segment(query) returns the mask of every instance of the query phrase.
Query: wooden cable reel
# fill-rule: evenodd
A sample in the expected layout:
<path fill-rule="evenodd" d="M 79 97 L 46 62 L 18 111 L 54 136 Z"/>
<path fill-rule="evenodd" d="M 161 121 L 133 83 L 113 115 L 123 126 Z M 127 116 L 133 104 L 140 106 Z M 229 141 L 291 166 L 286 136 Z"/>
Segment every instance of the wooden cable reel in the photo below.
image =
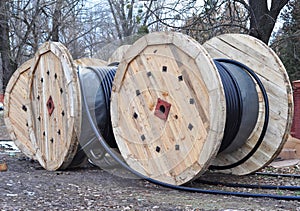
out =
<path fill-rule="evenodd" d="M 172 184 L 182 184 L 189 181 L 205 171 L 216 154 L 221 142 L 225 121 L 223 117 L 225 113 L 225 100 L 220 78 L 212 61 L 203 47 L 198 43 L 187 36 L 177 33 L 152 33 L 141 38 L 128 49 L 116 73 L 112 94 L 111 111 L 112 125 L 117 143 L 123 157 L 133 169 L 149 177 Z"/>
<path fill-rule="evenodd" d="M 7 129 L 11 138 L 15 144 L 25 155 L 31 159 L 35 159 L 35 149 L 31 141 L 30 141 L 28 124 L 27 117 L 28 108 L 29 100 L 27 96 L 29 90 L 28 84 L 30 76 L 29 74 L 31 66 L 32 60 L 28 60 L 19 67 L 14 73 L 9 81 L 5 91 L 4 106 L 4 118 Z"/>
<path fill-rule="evenodd" d="M 106 66 L 106 62 L 100 59 L 88 58 L 81 58 L 74 61 L 69 52 L 61 43 L 50 42 L 43 45 L 36 54 L 35 63 L 32 70 L 34 76 L 31 82 L 31 90 L 30 95 L 32 110 L 31 116 L 34 133 L 32 137 L 33 142 L 36 143 L 39 155 L 38 159 L 42 166 L 48 170 L 54 170 L 81 166 L 82 162 L 87 160 L 85 149 L 81 148 L 80 144 L 82 117 L 82 110 L 81 93 L 79 81 L 77 74 L 78 67 L 99 67 Z"/>
<path fill-rule="evenodd" d="M 72 59 L 68 52 L 61 43 L 47 42 L 41 46 L 35 55 L 33 64 L 31 68 L 31 79 L 29 82 L 29 87 L 28 97 L 30 100 L 29 108 L 31 112 L 29 118 L 30 138 L 37 151 L 36 158 L 43 167 L 48 170 L 54 170 L 67 168 L 71 163 L 77 151 L 78 145 L 76 131 L 80 126 L 80 90 L 77 81 L 76 73 L 74 64 L 72 63 Z"/>
<path fill-rule="evenodd" d="M 80 93 L 77 87 L 77 82 L 71 81 L 76 77 L 76 66 L 97 66 L 105 64 L 105 61 L 99 59 L 83 58 L 73 61 L 67 49 L 59 43 L 52 42 L 50 43 L 45 43 L 38 51 L 34 59 L 29 60 L 19 67 L 15 72 L 9 82 L 5 95 L 5 122 L 11 137 L 17 146 L 27 157 L 38 160 L 42 166 L 48 170 L 53 170 L 77 167 L 83 165 L 86 161 L 84 153 L 80 152 L 80 148 L 78 148 L 78 139 L 75 133 L 75 127 L 80 127 L 80 119 L 77 119 L 80 112 L 71 106 L 73 110 L 71 115 L 64 120 L 60 119 L 58 114 L 53 111 L 64 108 L 66 109 L 61 110 L 61 115 L 68 115 L 68 103 L 74 99 L 67 100 L 68 96 L 77 98 Z M 68 86 L 74 86 L 74 89 L 63 86 L 68 80 L 73 82 Z M 46 134 L 54 136 L 45 141 Z M 72 91 L 64 96 L 64 89 Z M 44 125 L 37 127 L 40 121 L 44 121 Z M 41 131 L 41 127 L 45 127 L 45 132 Z M 53 144 L 56 138 L 58 141 L 56 145 Z M 58 92 L 63 97 L 59 99 Z M 64 126 L 64 128 L 59 128 L 59 124 Z M 67 131 L 73 131 L 65 134 L 63 133 Z M 49 159 L 49 153 L 53 153 Z M 53 114 L 49 115 L 52 109 Z M 43 102 L 48 98 L 48 102 Z M 48 92 L 55 93 L 50 95 Z M 65 136 L 59 139 L 60 136 Z"/>
<path fill-rule="evenodd" d="M 268 164 L 280 151 L 290 131 L 293 109 L 293 104 L 290 84 L 284 67 L 274 52 L 255 38 L 245 35 L 230 34 L 214 38 L 206 43 L 203 47 L 198 43 L 186 35 L 168 32 L 169 33 L 153 33 L 145 36 L 131 46 L 120 64 L 115 79 L 112 94 L 111 111 L 113 130 L 121 154 L 130 167 L 139 172 L 154 179 L 172 184 L 180 185 L 194 179 L 211 165 L 216 166 L 230 166 L 244 157 L 254 148 L 262 130 L 263 119 L 265 112 L 261 91 L 257 86 L 257 93 L 259 100 L 259 113 L 256 124 L 250 136 L 243 145 L 228 153 L 218 153 L 224 134 L 226 111 L 225 95 L 222 82 L 217 69 L 212 58 L 223 58 L 232 59 L 247 65 L 255 72 L 265 88 L 269 99 L 270 109 L 269 124 L 264 139 L 248 160 L 221 171 L 241 175 L 254 172 Z"/>
<path fill-rule="evenodd" d="M 265 135 L 263 141 L 251 157 L 243 163 L 237 165 L 233 165 L 245 157 L 256 146 L 262 126 L 264 110 L 262 109 L 264 102 L 260 98 L 260 112 L 257 124 L 252 134 L 243 146 L 230 153 L 220 153 L 213 162 L 212 165 L 220 167 L 220 171 L 239 175 L 243 175 L 255 172 L 271 162 L 280 152 L 290 132 L 293 112 L 293 108 L 292 89 L 285 69 L 282 63 L 276 54 L 266 45 L 262 42 L 250 36 L 239 34 L 229 34 L 216 37 L 208 41 L 203 45 L 212 58 L 224 58 L 236 60 L 246 65 L 254 71 L 262 82 L 267 92 L 269 103 L 270 112 L 269 125 Z M 260 90 L 258 90 L 261 97 Z"/>

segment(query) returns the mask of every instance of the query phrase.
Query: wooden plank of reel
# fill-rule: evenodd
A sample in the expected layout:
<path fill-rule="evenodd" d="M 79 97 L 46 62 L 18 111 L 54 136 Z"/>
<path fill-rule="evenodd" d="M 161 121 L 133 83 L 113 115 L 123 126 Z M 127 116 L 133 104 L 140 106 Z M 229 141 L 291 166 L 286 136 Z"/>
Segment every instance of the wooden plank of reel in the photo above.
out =
<path fill-rule="evenodd" d="M 62 44 L 53 42 L 47 42 L 41 46 L 35 55 L 33 65 L 31 66 L 30 75 L 32 75 L 29 81 L 29 91 L 27 96 L 30 101 L 28 109 L 31 113 L 28 123 L 29 123 L 30 138 L 36 150 L 36 158 L 45 169 L 50 170 L 64 169 L 71 163 L 76 153 L 78 145 L 77 135 L 80 130 L 80 120 L 81 110 L 80 89 L 75 67 L 71 56 L 66 48 Z"/>
<path fill-rule="evenodd" d="M 78 65 L 76 66 L 82 66 L 80 67 L 87 66 L 107 66 L 108 61 L 107 63 L 106 61 L 100 59 L 92 58 L 82 57 L 84 58 L 81 58 L 74 60 L 74 64 Z"/>
<path fill-rule="evenodd" d="M 4 119 L 7 129 L 7 130 L 15 144 L 25 155 L 31 159 L 35 159 L 35 149 L 33 145 L 30 140 L 28 126 L 28 121 L 27 121 L 29 109 L 28 107 L 29 101 L 27 94 L 29 91 L 28 83 L 31 77 L 30 72 L 31 65 L 33 61 L 32 59 L 22 64 L 14 73 L 9 81 L 5 91 L 4 106 Z"/>
<path fill-rule="evenodd" d="M 212 58 L 225 58 L 235 60 L 251 68 L 257 75 L 265 87 L 268 97 L 270 114 L 268 127 L 263 141 L 256 151 L 249 159 L 235 167 L 230 167 L 220 171 L 225 173 L 229 173 L 239 175 L 243 175 L 255 172 L 270 163 L 280 152 L 290 132 L 293 112 L 293 106 L 292 89 L 285 69 L 282 63 L 276 54 L 265 44 L 253 37 L 247 35 L 237 34 L 227 34 L 212 38 L 203 45 Z M 260 99 L 260 110 L 257 123 L 251 135 L 243 146 L 230 153 L 220 153 L 212 163 L 215 166 L 230 166 L 240 161 L 255 147 L 261 132 L 265 113 L 263 100 L 261 96 L 261 90 L 257 89 Z"/>
<path fill-rule="evenodd" d="M 108 64 L 114 63 L 115 62 L 120 62 L 128 49 L 129 49 L 131 45 L 121 45 L 123 46 L 118 47 L 110 57 L 108 60 Z"/>
<path fill-rule="evenodd" d="M 111 100 L 111 117 L 114 134 L 121 154 L 130 167 L 146 176 L 172 184 L 180 185 L 189 181 L 205 171 L 217 152 L 222 139 L 225 122 L 225 101 L 224 92 L 215 65 L 202 46 L 188 36 L 178 33 L 154 33 L 147 35 L 140 39 L 129 48 L 120 64 L 115 77 Z"/>

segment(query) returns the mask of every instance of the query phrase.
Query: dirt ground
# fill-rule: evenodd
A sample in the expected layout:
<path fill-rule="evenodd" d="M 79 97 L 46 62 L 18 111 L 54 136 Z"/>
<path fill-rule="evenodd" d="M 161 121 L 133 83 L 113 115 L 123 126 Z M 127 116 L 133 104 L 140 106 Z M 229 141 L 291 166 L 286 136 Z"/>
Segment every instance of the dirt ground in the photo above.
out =
<path fill-rule="evenodd" d="M 98 168 L 88 165 L 84 168 L 71 170 L 50 172 L 45 170 L 36 162 L 28 159 L 21 153 L 11 153 L 0 147 L 0 163 L 6 163 L 8 167 L 7 171 L 0 172 L 0 210 L 300 210 L 300 202 L 296 201 L 286 201 L 264 198 L 245 198 L 230 196 L 195 193 L 172 190 L 155 185 L 143 180 L 127 179 L 114 176 Z M 2 114 L 0 114 L 0 140 L 4 140 L 8 137 L 5 131 L 3 124 Z M 254 183 L 253 177 L 246 182 Z"/>

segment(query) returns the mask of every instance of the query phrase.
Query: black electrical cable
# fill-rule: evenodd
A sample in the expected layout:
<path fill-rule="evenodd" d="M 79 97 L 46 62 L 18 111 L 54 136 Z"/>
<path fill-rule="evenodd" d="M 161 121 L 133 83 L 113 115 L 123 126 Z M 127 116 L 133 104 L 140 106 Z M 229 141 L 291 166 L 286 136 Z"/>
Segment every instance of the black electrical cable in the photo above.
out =
<path fill-rule="evenodd" d="M 97 74 L 99 78 L 102 78 L 101 83 L 102 84 L 100 84 L 104 92 L 105 101 L 107 110 L 107 112 L 109 112 L 110 104 L 110 95 L 112 87 L 112 83 L 116 72 L 116 68 L 112 68 L 106 69 L 100 68 L 102 69 L 98 69 L 98 71 L 95 71 L 93 68 L 92 70 Z"/>
<path fill-rule="evenodd" d="M 109 66 L 113 66 L 118 67 L 119 63 L 120 62 L 113 62 L 107 65 Z"/>
<path fill-rule="evenodd" d="M 214 185 L 220 185 L 228 187 L 246 188 L 257 189 L 265 189 L 282 190 L 289 190 L 296 191 L 300 190 L 300 186 L 293 186 L 271 185 L 266 185 L 260 184 L 262 185 L 248 184 L 230 183 L 226 183 L 215 181 L 210 181 L 199 179 L 196 181 L 199 182 L 203 184 Z"/>
<path fill-rule="evenodd" d="M 279 177 L 285 177 L 296 178 L 300 178 L 300 175 L 298 174 L 285 174 L 275 173 L 259 172 L 254 173 L 257 175 L 264 176 Z"/>
<path fill-rule="evenodd" d="M 101 132 L 101 133 L 108 144 L 113 148 L 117 148 L 117 146 L 113 133 L 111 125 L 110 108 L 110 97 L 112 86 L 112 82 L 113 82 L 117 67 L 113 66 L 109 67 L 85 67 L 89 70 L 96 74 L 100 82 L 98 91 L 97 91 L 95 103 L 95 114 L 97 122 L 97 125 Z M 104 101 L 104 106 L 101 101 Z"/>
<path fill-rule="evenodd" d="M 219 149 L 219 153 L 226 149 L 229 146 L 236 136 L 239 130 L 241 122 L 242 114 L 242 109 L 243 103 L 240 89 L 236 80 L 232 74 L 222 63 L 217 60 L 213 60 L 219 72 L 224 89 L 225 96 L 226 102 L 226 119 L 225 124 L 224 135 Z"/>
<path fill-rule="evenodd" d="M 265 114 L 264 117 L 264 121 L 261 133 L 255 145 L 247 155 L 235 163 L 228 165 L 223 166 L 219 166 L 213 165 L 209 167 L 209 169 L 214 170 L 223 170 L 233 168 L 238 166 L 242 164 L 252 157 L 255 152 L 257 151 L 261 144 L 263 140 L 266 133 L 269 121 L 269 103 L 267 93 L 262 83 L 258 77 L 255 73 L 255 72 L 245 65 L 239 62 L 233 60 L 225 59 L 216 59 L 216 61 L 221 62 L 223 62 L 233 64 L 238 66 L 252 76 L 253 78 L 257 83 L 262 93 L 264 101 L 264 110 Z"/>
<path fill-rule="evenodd" d="M 269 194 L 258 194 L 239 192 L 235 192 L 215 190 L 208 190 L 190 187 L 180 186 L 170 184 L 153 179 L 146 176 L 138 172 L 131 168 L 116 155 L 103 138 L 94 122 L 90 112 L 88 108 L 86 97 L 82 94 L 83 101 L 83 105 L 86 111 L 87 116 L 90 123 L 90 125 L 94 132 L 99 142 L 106 152 L 118 163 L 125 169 L 129 171 L 131 173 L 142 179 L 144 179 L 150 182 L 160 186 L 170 188 L 172 189 L 185 191 L 209 194 L 216 194 L 236 196 L 243 197 L 262 197 L 271 198 L 279 200 L 296 200 L 300 201 L 300 197 L 298 196 L 285 196 Z M 84 88 L 83 83 L 79 74 L 79 80 L 82 93 L 84 93 Z"/>

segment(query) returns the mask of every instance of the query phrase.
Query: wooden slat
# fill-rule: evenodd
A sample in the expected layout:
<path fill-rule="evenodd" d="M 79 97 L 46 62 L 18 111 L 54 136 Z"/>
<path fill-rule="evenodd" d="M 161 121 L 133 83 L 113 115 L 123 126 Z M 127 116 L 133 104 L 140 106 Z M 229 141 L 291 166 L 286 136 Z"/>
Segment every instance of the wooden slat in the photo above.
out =
<path fill-rule="evenodd" d="M 189 181 L 205 171 L 211 161 L 217 153 L 225 123 L 225 102 L 223 90 L 216 68 L 205 50 L 196 42 L 187 36 L 179 33 L 151 33 L 139 40 L 129 48 L 118 68 L 115 78 L 111 101 L 111 112 L 113 129 L 120 152 L 128 164 L 134 169 L 147 176 L 167 183 L 180 185 Z M 154 113 L 159 98 L 172 105 L 170 111 L 166 119 L 160 119 Z M 205 80 L 200 76 L 205 75 Z"/>
<path fill-rule="evenodd" d="M 264 86 L 267 92 L 269 101 L 270 115 L 268 128 L 262 144 L 250 159 L 236 167 L 222 171 L 225 172 L 240 175 L 248 174 L 254 172 L 270 163 L 278 154 L 286 140 L 290 130 L 293 111 L 293 105 L 291 87 L 287 74 L 283 65 L 278 57 L 270 48 L 260 41 L 248 35 L 234 34 L 229 34 L 216 37 L 208 41 L 203 45 L 213 58 L 226 58 L 235 60 L 244 64 L 252 69 L 258 75 Z M 256 144 L 261 132 L 264 117 L 263 102 L 260 100 L 260 116 L 258 119 L 256 127 L 244 146 L 237 150 L 228 154 L 220 153 L 214 161 L 212 165 L 223 166 L 233 164 L 240 160 L 250 152 Z"/>
<path fill-rule="evenodd" d="M 118 47 L 110 57 L 108 60 L 108 64 L 110 64 L 116 62 L 120 62 L 125 54 L 127 50 L 128 50 L 131 45 L 123 45 L 119 47 Z"/>
<path fill-rule="evenodd" d="M 87 66 L 95 66 L 99 67 L 103 66 L 107 66 L 108 62 L 107 62 L 103 60 L 94 58 L 89 58 L 86 57 L 82 58 L 74 60 L 74 63 L 77 65 L 82 67 Z"/>

